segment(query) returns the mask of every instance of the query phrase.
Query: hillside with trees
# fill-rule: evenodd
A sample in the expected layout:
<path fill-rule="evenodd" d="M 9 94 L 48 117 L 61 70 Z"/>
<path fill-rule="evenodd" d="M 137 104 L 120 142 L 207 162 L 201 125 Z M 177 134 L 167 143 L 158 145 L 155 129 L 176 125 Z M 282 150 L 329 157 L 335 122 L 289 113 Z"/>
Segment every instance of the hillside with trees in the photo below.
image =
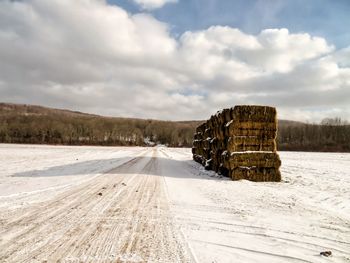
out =
<path fill-rule="evenodd" d="M 67 110 L 53 109 L 39 106 L 16 104 L 0 103 L 0 143 L 46 144 L 81 145 L 129 146 L 140 146 L 162 144 L 172 147 L 191 147 L 195 128 L 204 121 L 184 121 L 180 122 L 124 118 L 106 117 Z M 309 124 L 298 122 L 280 120 L 277 142 L 279 150 L 304 151 L 319 151 L 350 152 L 350 126 L 346 122 L 342 122 L 339 118 L 322 120 L 321 124 Z"/>
<path fill-rule="evenodd" d="M 91 145 L 130 146 L 143 145 L 156 143 L 170 146 L 185 147 L 190 147 L 192 143 L 193 132 L 196 126 L 202 123 L 197 121 L 190 121 L 178 122 L 122 118 L 105 117 L 77 112 L 47 108 L 38 106 L 0 103 L 0 142 L 5 143 L 57 144 L 78 145 Z"/>

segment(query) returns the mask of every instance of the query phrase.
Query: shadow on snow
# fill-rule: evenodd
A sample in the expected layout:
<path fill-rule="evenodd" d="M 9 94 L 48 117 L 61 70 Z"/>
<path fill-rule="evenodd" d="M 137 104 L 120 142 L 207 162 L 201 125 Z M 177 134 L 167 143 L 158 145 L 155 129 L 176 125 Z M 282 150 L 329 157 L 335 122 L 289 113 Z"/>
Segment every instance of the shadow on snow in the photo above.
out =
<path fill-rule="evenodd" d="M 137 173 L 142 174 L 150 174 L 158 176 L 162 176 L 179 178 L 198 179 L 216 180 L 222 178 L 212 171 L 205 171 L 201 165 L 192 160 L 183 160 L 183 161 L 160 157 L 124 157 L 122 158 L 100 159 L 96 160 L 82 161 L 76 160 L 75 163 L 54 166 L 45 169 L 25 171 L 13 174 L 11 177 L 26 177 L 30 178 L 68 176 L 89 175 L 94 174 L 108 174 L 118 176 L 118 174 L 133 174 Z M 112 167 L 107 171 L 100 171 L 104 167 Z"/>

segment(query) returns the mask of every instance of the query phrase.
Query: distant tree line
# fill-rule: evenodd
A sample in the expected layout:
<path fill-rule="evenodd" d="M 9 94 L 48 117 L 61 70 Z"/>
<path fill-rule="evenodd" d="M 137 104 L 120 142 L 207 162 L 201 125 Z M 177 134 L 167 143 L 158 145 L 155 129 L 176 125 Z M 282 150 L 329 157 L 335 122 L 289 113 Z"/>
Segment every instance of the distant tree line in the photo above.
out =
<path fill-rule="evenodd" d="M 110 118 L 70 111 L 50 109 L 38 106 L 34 106 L 0 103 L 0 143 L 52 144 L 77 145 L 133 146 L 140 146 L 162 144 L 172 147 L 192 147 L 193 136 L 195 129 L 203 121 L 190 121 L 178 122 L 124 118 Z M 301 151 L 319 151 L 342 152 L 350 152 L 350 125 L 339 118 L 329 119 L 324 119 L 320 124 L 310 124 L 280 120 L 277 139 L 278 150 Z"/>
<path fill-rule="evenodd" d="M 339 118 L 332 119 L 328 118 L 321 121 L 321 124 L 314 124 L 296 123 L 285 121 L 280 122 L 277 141 L 279 150 L 300 151 L 310 151 L 333 152 L 350 152 L 350 125 L 348 125 L 346 121 L 343 121 Z"/>
<path fill-rule="evenodd" d="M 193 131 L 200 122 L 178 122 L 134 119 L 122 118 L 111 118 L 73 112 L 49 109 L 37 106 L 33 106 L 6 104 L 0 104 L 0 143 L 51 144 L 84 145 L 135 146 L 142 146 L 148 144 L 162 144 L 177 147 L 192 147 Z"/>

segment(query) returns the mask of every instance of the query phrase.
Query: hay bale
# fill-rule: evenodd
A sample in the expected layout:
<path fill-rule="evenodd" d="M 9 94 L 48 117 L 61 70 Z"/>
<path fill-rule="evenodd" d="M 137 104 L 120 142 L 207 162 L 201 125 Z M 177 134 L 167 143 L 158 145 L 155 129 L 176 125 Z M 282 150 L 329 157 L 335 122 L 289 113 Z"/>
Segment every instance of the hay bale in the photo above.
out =
<path fill-rule="evenodd" d="M 229 109 L 224 109 L 223 112 L 224 118 L 224 122 L 226 123 L 232 120 L 232 113 L 233 109 L 231 108 Z"/>
<path fill-rule="evenodd" d="M 212 138 L 210 145 L 211 145 L 211 149 L 214 150 L 220 150 L 218 149 L 225 150 L 226 148 L 227 142 L 224 140 L 219 140 L 218 138 L 214 138 L 213 140 Z"/>
<path fill-rule="evenodd" d="M 254 151 L 267 151 L 276 152 L 277 148 L 275 139 L 269 139 L 261 138 L 261 139 L 257 136 L 234 136 L 229 138 L 226 147 L 227 150 L 231 152 L 235 152 Z"/>
<path fill-rule="evenodd" d="M 206 128 L 208 129 L 205 129 L 204 133 L 204 137 L 205 139 L 213 137 L 212 136 L 212 129 L 210 128 Z"/>
<path fill-rule="evenodd" d="M 277 122 L 248 122 L 250 121 L 241 122 L 234 120 L 229 124 L 234 128 L 241 129 L 258 130 L 273 131 L 277 131 Z"/>
<path fill-rule="evenodd" d="M 212 159 L 208 159 L 205 163 L 204 166 L 206 170 L 212 170 Z"/>
<path fill-rule="evenodd" d="M 281 181 L 281 175 L 278 169 L 274 168 L 251 167 L 239 167 L 232 170 L 231 169 L 230 175 L 233 181 L 234 180 L 239 180 L 243 179 L 258 182 L 267 182 L 271 181 L 273 182 L 277 182 Z"/>
<path fill-rule="evenodd" d="M 202 144 L 204 148 L 209 149 L 211 148 L 211 144 L 210 143 L 212 139 L 209 137 L 205 140 L 203 140 L 203 144 Z"/>
<path fill-rule="evenodd" d="M 244 122 L 240 123 L 238 122 L 232 121 L 228 123 L 227 123 L 225 127 L 225 132 L 226 136 L 230 137 L 235 136 L 253 136 L 261 138 L 266 138 L 275 139 L 277 135 L 277 123 L 266 123 Z"/>
<path fill-rule="evenodd" d="M 281 161 L 279 157 L 276 153 L 268 152 L 247 152 L 239 153 L 233 152 L 229 157 L 229 161 L 228 159 L 230 169 L 235 169 L 241 167 L 249 167 L 249 168 L 253 167 L 274 168 L 279 168 L 281 165 Z"/>
<path fill-rule="evenodd" d="M 259 146 L 253 145 L 237 145 L 232 149 L 237 152 L 247 152 L 254 151 L 252 152 L 259 151 L 276 152 L 276 144 L 272 145 L 263 145 Z"/>
<path fill-rule="evenodd" d="M 261 137 L 255 136 L 233 136 L 228 139 L 228 146 L 231 145 L 237 145 L 241 144 L 252 145 L 270 145 L 274 144 L 275 140 L 273 139 L 259 138 Z"/>
<path fill-rule="evenodd" d="M 277 112 L 275 108 L 273 107 L 266 106 L 246 105 L 239 105 L 234 107 L 233 112 L 233 120 L 241 122 L 276 122 L 277 118 Z"/>
<path fill-rule="evenodd" d="M 194 137 L 192 152 L 194 160 L 204 165 L 206 169 L 211 169 L 221 174 L 231 176 L 232 180 L 245 179 L 255 181 L 280 181 L 280 176 L 279 169 L 281 162 L 276 152 L 277 120 L 276 108 L 264 106 L 248 106 L 243 105 L 219 111 L 204 123 L 197 127 Z"/>
<path fill-rule="evenodd" d="M 206 123 L 204 123 L 200 125 L 196 128 L 196 133 L 200 133 L 204 134 L 204 132 L 206 128 Z"/>
<path fill-rule="evenodd" d="M 230 129 L 229 128 L 228 134 L 229 132 L 229 136 L 255 136 L 260 138 L 271 139 L 276 139 L 277 133 L 277 131 L 264 130 L 258 129 L 242 129 L 235 127 Z"/>

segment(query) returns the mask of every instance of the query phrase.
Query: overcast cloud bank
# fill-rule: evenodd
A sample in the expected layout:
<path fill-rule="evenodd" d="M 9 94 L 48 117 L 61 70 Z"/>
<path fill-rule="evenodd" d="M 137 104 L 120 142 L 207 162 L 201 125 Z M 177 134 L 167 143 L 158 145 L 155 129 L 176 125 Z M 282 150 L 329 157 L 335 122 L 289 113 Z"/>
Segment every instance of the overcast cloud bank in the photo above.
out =
<path fill-rule="evenodd" d="M 151 10 L 151 9 L 155 9 L 163 7 L 165 4 L 170 3 L 175 3 L 178 1 L 176 0 L 131 0 L 142 7 L 140 8 Z"/>
<path fill-rule="evenodd" d="M 279 107 L 280 118 L 317 121 L 324 117 L 339 116 L 350 120 L 350 47 L 339 51 L 325 39 L 305 33 L 291 33 L 286 29 L 267 29 L 253 36 L 231 27 L 213 26 L 205 30 L 185 33 L 176 39 L 169 32 L 169 26 L 148 14 L 129 14 L 123 9 L 100 0 L 31 0 L 18 2 L 0 1 L 0 87 L 1 101 L 38 104 L 57 107 L 62 107 L 106 115 L 166 119 L 204 119 L 219 109 L 239 104 L 265 104 Z M 147 1 L 135 0 L 142 4 L 155 3 L 154 9 L 169 1 Z"/>

